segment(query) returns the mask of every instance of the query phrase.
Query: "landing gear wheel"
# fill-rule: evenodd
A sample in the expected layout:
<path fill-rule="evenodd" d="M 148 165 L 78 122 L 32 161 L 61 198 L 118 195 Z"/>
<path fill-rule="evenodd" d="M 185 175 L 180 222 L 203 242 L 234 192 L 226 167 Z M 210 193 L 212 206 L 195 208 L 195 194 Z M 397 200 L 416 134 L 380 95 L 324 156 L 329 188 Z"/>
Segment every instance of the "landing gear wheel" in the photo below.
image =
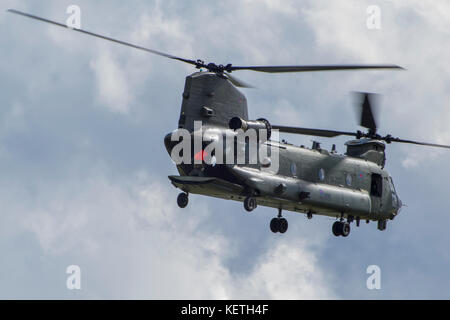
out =
<path fill-rule="evenodd" d="M 341 222 L 342 225 L 340 229 L 340 232 L 343 237 L 347 237 L 350 233 L 351 227 L 350 229 L 350 224 L 347 222 Z"/>
<path fill-rule="evenodd" d="M 283 234 L 284 233 L 287 231 L 288 227 L 288 221 L 284 218 L 279 218 L 279 232 Z"/>
<path fill-rule="evenodd" d="M 270 228 L 273 233 L 276 233 L 280 231 L 280 224 L 281 226 L 280 219 L 278 218 L 273 218 L 270 223 Z"/>
<path fill-rule="evenodd" d="M 248 196 L 250 197 L 246 197 L 244 201 L 244 207 L 246 211 L 250 212 L 254 210 L 257 206 L 256 198 Z"/>
<path fill-rule="evenodd" d="M 350 224 L 347 222 L 335 221 L 332 227 L 332 233 L 336 236 L 340 236 L 347 237 L 350 233 L 351 227 L 350 229 Z"/>
<path fill-rule="evenodd" d="M 188 204 L 189 200 L 188 195 L 187 193 L 180 193 L 177 198 L 177 203 L 180 208 L 185 208 Z"/>
<path fill-rule="evenodd" d="M 337 221 L 333 223 L 332 227 L 332 231 L 333 235 L 337 237 L 341 235 L 339 231 L 340 230 L 340 226 L 341 222 Z"/>

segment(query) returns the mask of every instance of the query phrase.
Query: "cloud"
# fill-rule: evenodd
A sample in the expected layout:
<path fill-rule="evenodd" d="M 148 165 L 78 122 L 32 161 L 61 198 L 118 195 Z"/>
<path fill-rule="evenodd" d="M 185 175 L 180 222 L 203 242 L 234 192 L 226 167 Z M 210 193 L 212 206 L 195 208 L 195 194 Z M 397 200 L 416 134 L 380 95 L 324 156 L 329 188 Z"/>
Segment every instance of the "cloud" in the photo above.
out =
<path fill-rule="evenodd" d="M 48 256 L 60 257 L 68 263 L 82 265 L 82 271 L 97 279 L 93 285 L 88 281 L 84 284 L 86 297 L 115 298 L 227 299 L 246 298 L 268 299 L 323 298 L 336 297 L 329 289 L 315 253 L 304 241 L 287 242 L 283 241 L 266 250 L 250 269 L 238 273 L 231 271 L 227 264 L 228 259 L 244 254 L 229 237 L 219 231 L 205 228 L 204 221 L 212 215 L 211 209 L 200 202 L 186 210 L 177 209 L 174 201 L 166 201 L 174 196 L 162 182 L 142 172 L 129 181 L 110 181 L 102 176 L 84 177 L 69 184 L 40 186 L 36 201 L 27 204 L 18 219 L 23 227 L 33 233 L 39 242 L 44 254 Z M 70 262 L 63 257 L 72 256 Z M 61 295 L 60 291 L 55 291 L 54 295 Z"/>
<path fill-rule="evenodd" d="M 348 239 L 334 238 L 330 235 L 331 221 L 319 216 L 307 224 L 304 217 L 289 213 L 290 230 L 283 236 L 270 234 L 267 225 L 275 213 L 273 209 L 260 207 L 254 216 L 242 215 L 242 204 L 192 195 L 191 203 L 185 211 L 175 206 L 176 193 L 165 176 L 176 173 L 162 143 L 163 134 L 176 126 L 185 73 L 196 71 L 190 66 L 54 28 L 34 27 L 36 23 L 16 17 L 0 17 L 3 28 L 0 32 L 8 45 L 0 62 L 4 92 L 0 98 L 3 106 L 2 119 L 0 202 L 2 207 L 0 245 L 4 253 L 0 276 L 2 297 L 105 298 L 373 298 L 365 287 L 366 265 L 376 263 L 384 268 L 381 298 L 427 296 L 442 297 L 446 291 L 431 288 L 447 285 L 448 256 L 429 252 L 446 252 L 448 216 L 443 209 L 450 205 L 446 192 L 447 155 L 429 157 L 431 151 L 416 148 L 417 156 L 406 146 L 389 145 L 388 164 L 402 199 L 409 205 L 383 234 L 372 224 L 354 230 Z M 366 6 L 358 1 L 340 3 L 321 1 L 292 2 L 250 1 L 186 4 L 176 1 L 136 1 L 132 4 L 80 1 L 84 26 L 91 30 L 188 58 L 200 58 L 220 63 L 265 64 L 385 62 L 406 65 L 408 72 L 364 72 L 272 75 L 244 72 L 239 76 L 261 89 L 246 90 L 252 119 L 263 116 L 273 123 L 351 130 L 354 116 L 348 113 L 348 91 L 365 90 L 384 93 L 380 129 L 405 138 L 414 138 L 445 143 L 450 136 L 447 104 L 450 79 L 445 55 L 448 50 L 446 14 L 438 11 L 439 7 L 446 8 L 445 2 L 438 2 L 438 8 L 419 6 L 420 2 L 378 2 L 382 8 L 382 30 L 377 33 L 365 28 Z M 48 2 L 37 10 L 31 1 L 20 1 L 18 8 L 28 5 L 30 11 L 64 21 L 66 6 L 58 2 Z M 78 294 L 65 289 L 65 268 L 70 264 L 80 264 L 83 274 L 83 290 Z M 417 265 L 417 257 L 430 263 L 423 267 Z M 302 145 L 310 137 L 296 137 Z M 424 212 L 434 216 L 424 223 Z M 437 175 L 432 168 L 442 168 Z"/>
<path fill-rule="evenodd" d="M 146 84 L 149 78 L 160 76 L 162 65 L 158 62 L 174 63 L 148 53 L 128 48 L 119 49 L 120 54 L 112 54 L 118 46 L 100 42 L 97 50 L 92 50 L 95 58 L 91 60 L 90 66 L 95 75 L 98 91 L 98 102 L 115 112 L 124 113 L 129 113 L 139 98 L 146 90 Z M 156 1 L 154 5 L 141 12 L 134 23 L 114 37 L 121 40 L 152 49 L 169 53 L 173 52 L 177 55 L 184 57 L 192 57 L 192 40 L 185 20 L 178 17 L 165 14 L 162 10 L 160 2 Z M 192 71 L 192 66 L 183 66 L 187 70 Z M 159 65 L 159 70 L 155 70 L 154 65 Z M 177 62 L 173 64 L 179 66 Z"/>
<path fill-rule="evenodd" d="M 281 242 L 275 245 L 264 254 L 260 261 L 256 261 L 255 268 L 251 274 L 245 276 L 241 283 L 236 283 L 237 287 L 242 289 L 237 297 L 243 299 L 334 299 L 338 297 L 333 291 L 329 282 L 331 280 L 325 276 L 319 265 L 320 263 L 313 249 L 309 247 L 304 240 L 297 239 L 294 243 Z"/>
<path fill-rule="evenodd" d="M 133 101 L 132 95 L 128 86 L 128 82 L 125 75 L 125 72 L 113 57 L 111 53 L 103 49 L 100 49 L 95 59 L 91 62 L 90 66 L 95 73 L 98 89 L 98 95 L 99 103 L 103 104 L 110 108 L 113 111 L 123 113 L 129 113 L 130 105 Z"/>
<path fill-rule="evenodd" d="M 450 5 L 444 1 L 438 2 L 436 6 L 428 6 L 419 1 L 373 2 L 348 1 L 344 4 L 335 2 L 331 4 L 320 1 L 309 2 L 309 4 L 303 12 L 318 44 L 317 50 L 323 52 L 330 50 L 347 59 L 368 63 L 393 63 L 406 67 L 406 71 L 399 72 L 393 71 L 369 72 L 353 77 L 342 76 L 342 81 L 333 85 L 334 92 L 340 87 L 360 88 L 364 91 L 379 92 L 387 95 L 380 107 L 382 111 L 379 121 L 380 131 L 407 139 L 445 144 L 449 142 L 450 130 L 447 124 L 450 119 L 450 113 L 445 102 L 450 96 L 445 84 L 450 82 L 450 67 L 441 54 L 450 50 L 450 45 L 444 40 L 447 36 L 446 10 Z M 382 14 L 380 30 L 369 30 L 365 24 L 367 17 L 366 8 L 373 4 L 379 5 Z M 411 146 L 403 148 L 406 160 L 402 162 L 404 166 L 409 168 L 424 164 L 430 157 L 410 156 Z M 431 154 L 437 153 L 430 150 Z"/>
<path fill-rule="evenodd" d="M 253 0 L 245 0 L 246 3 L 257 6 L 261 6 L 261 3 L 263 4 L 262 6 L 266 6 L 270 11 L 280 13 L 287 15 L 295 16 L 298 12 L 295 5 L 295 1 L 289 0 L 278 1 L 274 0 L 265 0 L 261 1 Z"/>

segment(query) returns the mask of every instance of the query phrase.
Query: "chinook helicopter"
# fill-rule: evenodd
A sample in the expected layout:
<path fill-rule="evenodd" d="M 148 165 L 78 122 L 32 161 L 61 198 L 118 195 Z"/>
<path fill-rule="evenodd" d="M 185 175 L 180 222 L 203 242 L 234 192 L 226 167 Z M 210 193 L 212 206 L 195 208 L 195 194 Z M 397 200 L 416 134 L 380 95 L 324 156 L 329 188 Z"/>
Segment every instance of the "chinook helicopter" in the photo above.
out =
<path fill-rule="evenodd" d="M 298 66 L 248 66 L 220 65 L 182 58 L 80 29 L 73 29 L 64 24 L 19 11 L 10 9 L 9 12 L 51 24 L 192 65 L 200 70 L 186 77 L 177 129 L 164 137 L 165 148 L 171 156 L 178 142 L 174 138 L 182 129 L 192 136 L 199 135 L 203 138 L 199 151 L 194 148 L 194 155 L 187 156 L 190 161 L 175 164 L 180 174 L 168 176 L 173 185 L 183 191 L 176 197 L 179 208 L 185 208 L 189 201 L 189 193 L 243 202 L 246 211 L 251 212 L 259 205 L 277 209 L 279 214 L 270 221 L 270 230 L 275 233 L 286 233 L 289 224 L 282 214 L 283 210 L 304 213 L 310 220 L 315 214 L 336 218 L 332 226 L 332 234 L 347 237 L 350 233 L 350 224 L 354 221 L 358 227 L 361 220 L 376 221 L 379 230 L 386 230 L 387 220 L 393 220 L 403 206 L 390 175 L 384 168 L 386 160 L 385 151 L 386 145 L 394 142 L 446 148 L 450 146 L 406 140 L 387 135 L 378 135 L 373 106 L 373 94 L 360 93 L 360 124 L 367 132 L 358 131 L 352 132 L 274 125 L 265 119 L 249 120 L 246 97 L 236 88 L 249 88 L 249 85 L 231 75 L 234 71 L 245 70 L 268 73 L 304 72 L 338 70 L 383 69 L 403 69 L 396 65 L 324 65 Z M 270 165 L 271 158 L 267 157 L 254 164 L 248 162 L 238 163 L 233 155 L 232 163 L 213 163 L 214 154 L 206 154 L 208 143 L 224 136 L 237 136 L 239 132 L 246 132 L 251 130 L 265 130 L 265 137 L 257 140 L 259 148 L 269 146 L 277 151 L 278 167 L 276 171 L 263 170 Z M 319 143 L 314 142 L 311 148 L 293 145 L 283 141 L 270 140 L 271 134 L 276 131 L 286 133 L 332 138 L 343 135 L 356 138 L 345 143 L 348 151 L 343 155 L 337 153 L 335 147 L 330 151 L 321 148 Z M 245 153 L 249 156 L 248 142 L 244 142 Z M 200 128 L 195 126 L 196 121 L 201 124 Z M 233 149 L 239 148 L 235 142 Z"/>

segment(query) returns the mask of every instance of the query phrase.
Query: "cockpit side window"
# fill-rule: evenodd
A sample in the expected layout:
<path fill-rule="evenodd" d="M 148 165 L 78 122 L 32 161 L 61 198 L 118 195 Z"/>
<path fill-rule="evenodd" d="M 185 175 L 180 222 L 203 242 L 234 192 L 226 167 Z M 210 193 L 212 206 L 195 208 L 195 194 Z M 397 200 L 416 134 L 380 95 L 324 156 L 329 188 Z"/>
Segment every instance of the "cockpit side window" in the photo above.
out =
<path fill-rule="evenodd" d="M 392 193 L 396 194 L 396 192 L 395 188 L 392 178 L 393 177 L 389 177 L 389 185 Z"/>

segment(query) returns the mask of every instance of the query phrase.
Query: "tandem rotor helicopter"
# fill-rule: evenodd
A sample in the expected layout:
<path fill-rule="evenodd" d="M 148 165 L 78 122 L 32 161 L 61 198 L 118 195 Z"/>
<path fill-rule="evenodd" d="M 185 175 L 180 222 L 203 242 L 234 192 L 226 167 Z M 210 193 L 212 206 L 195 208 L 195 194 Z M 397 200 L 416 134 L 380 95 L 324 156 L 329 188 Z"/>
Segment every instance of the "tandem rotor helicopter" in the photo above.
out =
<path fill-rule="evenodd" d="M 377 126 L 373 111 L 373 94 L 361 93 L 361 112 L 360 123 L 367 131 L 350 132 L 272 125 L 265 119 L 249 120 L 246 98 L 236 87 L 250 87 L 230 74 L 235 71 L 244 70 L 268 73 L 305 72 L 316 71 L 371 69 L 403 69 L 395 65 L 330 65 L 292 66 L 248 66 L 220 65 L 182 58 L 80 29 L 73 29 L 63 24 L 23 12 L 10 9 L 9 12 L 65 28 L 192 65 L 201 70 L 186 77 L 177 129 L 164 138 L 165 148 L 171 154 L 175 145 L 172 137 L 179 130 L 186 130 L 192 135 L 198 134 L 193 122 L 201 122 L 201 134 L 220 136 L 232 135 L 239 131 L 266 129 L 268 139 L 258 140 L 259 146 L 269 146 L 278 150 L 279 166 L 276 172 L 262 170 L 266 165 L 261 162 L 255 165 L 244 163 L 210 164 L 203 159 L 205 145 L 201 145 L 200 164 L 193 162 L 177 164 L 179 175 L 168 177 L 173 185 L 183 191 L 177 197 L 178 206 L 183 209 L 188 205 L 189 193 L 243 202 L 245 210 L 252 211 L 259 205 L 278 209 L 278 215 L 270 221 L 270 230 L 275 233 L 286 233 L 289 224 L 282 214 L 283 210 L 304 213 L 309 219 L 316 215 L 330 216 L 337 219 L 332 226 L 332 234 L 347 237 L 350 233 L 350 223 L 355 222 L 358 227 L 361 220 L 377 222 L 378 230 L 385 230 L 387 221 L 395 218 L 403 206 L 391 177 L 384 167 L 386 161 L 385 152 L 386 145 L 395 142 L 445 148 L 450 146 L 406 140 L 394 137 L 389 134 L 384 136 L 377 133 Z M 338 154 L 334 145 L 331 151 L 323 150 L 318 142 L 313 142 L 312 149 L 269 139 L 271 131 L 331 138 L 343 135 L 356 138 L 345 143 L 347 150 L 344 155 Z"/>

